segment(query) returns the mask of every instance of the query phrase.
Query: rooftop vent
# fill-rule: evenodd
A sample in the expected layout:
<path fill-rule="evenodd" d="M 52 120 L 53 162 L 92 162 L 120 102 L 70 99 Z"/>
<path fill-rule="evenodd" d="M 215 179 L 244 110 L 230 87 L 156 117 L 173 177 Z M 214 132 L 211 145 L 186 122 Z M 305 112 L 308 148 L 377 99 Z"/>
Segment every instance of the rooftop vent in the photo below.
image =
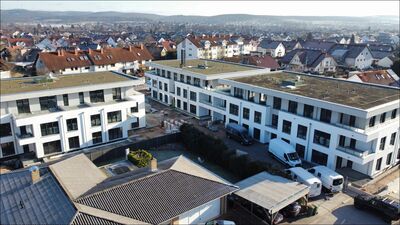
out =
<path fill-rule="evenodd" d="M 31 174 L 32 184 L 33 184 L 40 180 L 40 172 L 38 167 L 37 166 L 33 166 L 29 168 L 29 170 Z"/>
<path fill-rule="evenodd" d="M 281 87 L 287 88 L 294 89 L 303 83 L 303 82 L 300 77 L 301 76 L 297 76 L 297 79 L 295 80 L 283 80 L 281 83 Z"/>

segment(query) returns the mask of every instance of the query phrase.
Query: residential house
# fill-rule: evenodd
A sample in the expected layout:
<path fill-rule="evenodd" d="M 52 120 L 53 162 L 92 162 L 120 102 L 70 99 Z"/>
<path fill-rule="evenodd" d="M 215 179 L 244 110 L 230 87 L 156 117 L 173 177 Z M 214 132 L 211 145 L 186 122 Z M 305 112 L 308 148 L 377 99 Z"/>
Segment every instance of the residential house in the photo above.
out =
<path fill-rule="evenodd" d="M 279 58 L 284 56 L 285 54 L 285 47 L 281 41 L 272 41 L 267 39 L 263 39 L 258 46 L 257 51 L 258 51 L 271 56 L 275 58 Z"/>
<path fill-rule="evenodd" d="M 333 42 L 315 41 L 304 41 L 306 42 L 301 42 L 301 44 L 302 48 L 307 49 L 314 50 L 318 50 L 324 52 L 328 52 L 337 44 Z"/>
<path fill-rule="evenodd" d="M 282 66 L 287 70 L 301 72 L 315 72 L 321 74 L 328 72 L 335 72 L 337 64 L 334 58 L 327 53 L 325 53 L 319 50 L 299 49 L 295 49 L 284 56 L 280 61 Z"/>
<path fill-rule="evenodd" d="M 367 45 L 361 44 L 349 45 L 345 45 L 337 44 L 329 50 L 329 52 L 335 59 L 338 64 L 342 67 L 347 68 L 365 69 L 370 68 L 373 62 L 373 58 L 372 54 Z"/>
<path fill-rule="evenodd" d="M 396 87 L 400 87 L 400 83 L 399 76 L 394 73 L 393 71 L 389 69 L 390 70 L 381 70 L 365 71 L 361 72 L 357 71 L 351 72 L 349 73 L 349 77 L 347 80 L 356 82 L 367 83 L 376 84 L 380 85 Z"/>
<path fill-rule="evenodd" d="M 272 71 L 274 71 L 280 68 L 280 66 L 276 60 L 270 56 L 269 55 L 257 56 L 253 56 L 243 55 L 245 56 L 240 56 L 228 58 L 224 58 L 223 60 L 225 61 L 243 64 L 251 65 L 264 68 L 268 68 Z"/>
<path fill-rule="evenodd" d="M 292 40 L 294 41 L 285 41 L 281 43 L 284 45 L 285 49 L 285 53 L 287 53 L 293 50 L 297 49 L 301 49 L 302 47 L 300 42 L 298 41 Z"/>
<path fill-rule="evenodd" d="M 389 55 L 387 56 L 386 56 L 378 60 L 375 64 L 380 67 L 385 68 L 391 68 L 395 61 L 395 58 L 393 56 Z"/>

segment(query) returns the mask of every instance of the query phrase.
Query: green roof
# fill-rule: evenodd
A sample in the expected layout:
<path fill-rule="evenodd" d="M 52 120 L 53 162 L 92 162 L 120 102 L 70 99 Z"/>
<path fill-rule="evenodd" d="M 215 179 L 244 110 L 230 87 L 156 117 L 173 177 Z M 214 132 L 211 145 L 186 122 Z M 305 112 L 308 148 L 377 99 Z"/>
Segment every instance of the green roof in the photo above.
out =
<path fill-rule="evenodd" d="M 209 60 L 197 59 L 191 60 L 186 60 L 185 66 L 181 68 L 180 65 L 180 60 L 165 60 L 153 62 L 155 64 L 177 68 L 188 71 L 205 75 L 214 75 L 218 74 L 236 72 L 252 70 L 259 69 L 259 68 L 253 66 L 243 65 L 226 62 L 213 61 Z M 206 65 L 206 68 L 202 67 Z"/>
<path fill-rule="evenodd" d="M 400 90 L 393 88 L 385 87 L 381 87 L 373 85 L 352 82 L 341 80 L 295 73 L 283 72 L 279 72 L 275 73 L 265 74 L 260 75 L 236 78 L 231 79 L 237 82 L 275 90 L 321 100 L 363 109 L 368 109 L 383 104 L 394 101 L 399 99 Z M 292 89 L 287 87 L 282 86 L 282 82 L 291 83 L 296 87 Z M 300 76 L 300 82 L 297 82 L 297 76 Z"/>
<path fill-rule="evenodd" d="M 85 73 L 66 75 L 56 76 L 56 78 L 52 80 L 42 76 L 16 79 L 9 79 L 1 80 L 0 85 L 1 83 L 1 95 L 29 92 L 47 90 L 65 88 L 79 86 L 84 86 L 100 84 L 125 81 L 131 80 L 130 78 L 113 72 L 93 72 L 91 73 Z"/>

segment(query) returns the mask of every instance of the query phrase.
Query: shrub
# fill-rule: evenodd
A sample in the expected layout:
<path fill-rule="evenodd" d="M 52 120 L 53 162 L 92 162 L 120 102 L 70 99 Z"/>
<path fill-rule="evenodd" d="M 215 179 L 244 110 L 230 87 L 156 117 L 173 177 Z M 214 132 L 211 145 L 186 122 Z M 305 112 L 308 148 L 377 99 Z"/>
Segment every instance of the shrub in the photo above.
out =
<path fill-rule="evenodd" d="M 135 166 L 139 167 L 139 168 L 148 166 L 148 165 L 150 161 L 153 157 L 152 154 L 144 150 L 135 150 L 137 151 L 133 151 L 128 154 L 128 160 L 134 164 Z"/>

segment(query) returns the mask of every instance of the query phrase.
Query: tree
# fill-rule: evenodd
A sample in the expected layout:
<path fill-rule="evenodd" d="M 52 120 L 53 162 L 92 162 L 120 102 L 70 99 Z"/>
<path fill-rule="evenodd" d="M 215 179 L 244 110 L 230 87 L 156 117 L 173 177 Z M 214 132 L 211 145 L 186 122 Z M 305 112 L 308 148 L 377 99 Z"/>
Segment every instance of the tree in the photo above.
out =
<path fill-rule="evenodd" d="M 392 70 L 399 76 L 400 76 L 400 59 L 396 59 L 391 67 Z"/>
<path fill-rule="evenodd" d="M 355 36 L 353 33 L 350 40 L 350 44 L 355 44 Z"/>
<path fill-rule="evenodd" d="M 310 32 L 307 34 L 306 41 L 312 41 L 314 39 L 312 33 Z"/>

